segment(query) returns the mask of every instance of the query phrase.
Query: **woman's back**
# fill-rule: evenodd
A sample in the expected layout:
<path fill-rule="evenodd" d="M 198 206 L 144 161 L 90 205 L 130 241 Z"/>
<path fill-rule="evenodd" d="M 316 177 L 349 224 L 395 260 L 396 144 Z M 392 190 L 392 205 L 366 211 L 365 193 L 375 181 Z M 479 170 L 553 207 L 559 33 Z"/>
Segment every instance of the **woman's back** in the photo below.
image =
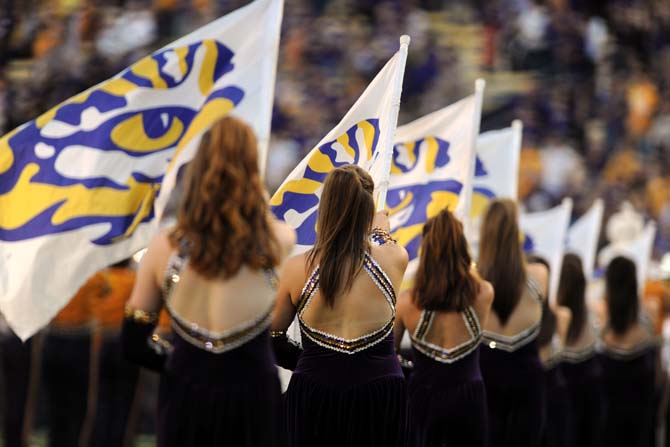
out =
<path fill-rule="evenodd" d="M 407 265 L 407 251 L 390 239 L 388 217 L 383 213 L 374 214 L 373 183 L 369 174 L 357 166 L 347 165 L 328 174 L 319 205 L 317 241 L 309 252 L 289 260 L 282 271 L 277 303 L 273 317 L 273 335 L 282 365 L 294 369 L 285 397 L 289 446 L 333 445 L 358 445 L 405 446 L 406 391 L 404 377 L 393 348 L 393 324 L 395 316 L 396 293 Z M 285 332 L 296 315 L 299 321 L 303 348 L 297 360 L 282 361 L 286 339 Z M 290 354 L 299 354 L 289 348 Z M 382 242 L 376 247 L 373 242 Z"/>
<path fill-rule="evenodd" d="M 503 324 L 495 311 L 491 312 L 486 324 L 485 329 L 489 333 L 501 335 L 505 337 L 512 337 L 538 325 L 542 316 L 542 306 L 541 301 L 543 293 L 547 286 L 547 271 L 545 267 L 540 264 L 529 264 L 527 267 L 527 283 L 522 289 L 522 293 L 517 304 L 507 319 Z"/>
<path fill-rule="evenodd" d="M 395 317 L 395 291 L 402 280 L 403 260 L 398 246 L 372 246 L 369 257 L 371 265 L 363 267 L 353 280 L 349 288 L 330 306 L 322 297 L 317 289 L 302 311 L 301 318 L 305 324 L 316 330 L 345 339 L 355 339 L 375 331 L 385 326 Z M 305 255 L 296 259 L 297 267 L 305 270 L 307 264 Z M 309 299 L 301 293 L 297 295 L 299 299 Z M 383 284 L 388 282 L 392 289 L 384 288 Z M 307 283 L 311 278 L 307 277 L 303 284 Z"/>
<path fill-rule="evenodd" d="M 484 334 L 480 356 L 480 363 L 487 393 L 489 417 L 489 442 L 493 446 L 539 445 L 545 422 L 546 406 L 544 371 L 540 360 L 537 338 L 540 328 L 542 306 L 541 302 L 546 291 L 548 274 L 544 266 L 528 265 L 527 281 L 517 305 L 512 311 L 506 324 L 502 325 L 495 311 L 491 312 Z"/>
<path fill-rule="evenodd" d="M 473 265 L 461 223 L 446 208 L 429 220 L 424 226 L 421 243 L 419 265 L 414 281 L 414 288 L 401 294 L 397 308 L 397 319 L 395 327 L 396 349 L 400 349 L 400 339 L 406 329 L 410 335 L 414 367 L 410 377 L 408 391 L 410 444 L 416 446 L 453 445 L 486 446 L 487 437 L 487 422 L 486 395 L 479 365 L 479 345 L 482 334 L 482 324 L 486 321 L 493 299 L 493 289 L 490 283 L 481 279 Z"/>
<path fill-rule="evenodd" d="M 402 306 L 404 328 L 416 339 L 419 327 L 423 322 L 426 327 L 421 333 L 421 340 L 433 346 L 448 352 L 475 341 L 479 342 L 483 326 L 490 314 L 490 307 L 493 297 L 493 289 L 487 281 L 479 281 L 480 289 L 472 305 L 467 307 L 463 312 L 453 311 L 426 311 L 416 306 L 412 301 L 412 291 L 403 294 L 399 303 L 398 311 L 401 312 L 400 306 Z"/>
<path fill-rule="evenodd" d="M 636 323 L 623 334 L 616 334 L 607 329 L 603 335 L 603 348 L 600 358 L 603 373 L 602 380 L 607 401 L 605 415 L 604 442 L 613 446 L 640 446 L 651 445 L 654 434 L 656 416 L 654 395 L 657 355 L 657 341 L 642 324 Z"/>
<path fill-rule="evenodd" d="M 274 297 L 275 291 L 272 284 L 276 281 L 274 271 L 270 269 L 263 271 L 256 271 L 244 266 L 233 277 L 226 279 L 210 279 L 204 278 L 187 265 L 181 271 L 178 283 L 174 286 L 166 303 L 169 307 L 172 314 L 177 315 L 181 319 L 212 333 L 221 333 L 232 330 L 270 311 L 274 303 Z"/>
<path fill-rule="evenodd" d="M 276 445 L 281 443 L 279 424 L 281 393 L 269 333 L 275 281 L 273 270 L 281 264 L 295 242 L 294 230 L 272 218 L 258 169 L 257 146 L 252 129 L 235 118 L 227 117 L 215 123 L 204 135 L 184 179 L 184 191 L 174 228 L 154 237 L 141 263 L 136 283 L 125 313 L 122 341 L 128 357 L 144 366 L 161 371 L 157 425 L 158 445 L 162 447 L 172 445 Z M 171 346 L 154 333 L 160 309 L 164 306 L 169 311 L 174 331 Z"/>

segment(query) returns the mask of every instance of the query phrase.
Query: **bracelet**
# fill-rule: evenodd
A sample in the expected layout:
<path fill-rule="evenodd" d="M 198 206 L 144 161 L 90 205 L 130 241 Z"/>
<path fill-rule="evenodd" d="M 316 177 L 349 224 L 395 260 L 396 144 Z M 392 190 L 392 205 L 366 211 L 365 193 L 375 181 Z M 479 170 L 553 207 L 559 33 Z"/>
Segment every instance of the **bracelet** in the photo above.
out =
<path fill-rule="evenodd" d="M 158 335 L 158 334 L 153 333 L 150 339 L 149 345 L 156 353 L 160 355 L 164 354 L 168 354 L 173 350 L 172 344 Z"/>
<path fill-rule="evenodd" d="M 131 319 L 135 322 L 145 324 L 153 324 L 158 322 L 159 316 L 159 312 L 151 312 L 136 308 L 128 303 L 124 306 L 124 314 L 125 318 Z"/>
<path fill-rule="evenodd" d="M 413 362 L 405 358 L 399 354 L 398 353 L 397 357 L 400 364 L 402 368 L 408 369 L 412 369 L 415 367 L 414 366 Z"/>
<path fill-rule="evenodd" d="M 379 245 L 383 245 L 389 243 L 397 244 L 397 240 L 393 239 L 389 232 L 379 227 L 374 227 L 371 231 L 370 236 L 373 242 Z"/>

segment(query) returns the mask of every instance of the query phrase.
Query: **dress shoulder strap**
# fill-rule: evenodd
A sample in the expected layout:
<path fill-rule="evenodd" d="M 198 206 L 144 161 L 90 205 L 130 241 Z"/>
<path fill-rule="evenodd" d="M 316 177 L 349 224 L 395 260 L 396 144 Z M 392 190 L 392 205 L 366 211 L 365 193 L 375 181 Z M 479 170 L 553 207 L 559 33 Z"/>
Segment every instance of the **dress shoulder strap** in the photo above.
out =
<path fill-rule="evenodd" d="M 473 338 L 479 337 L 482 333 L 482 328 L 477 314 L 475 310 L 472 306 L 469 306 L 462 312 L 462 316 L 466 325 L 466 327 Z"/>
<path fill-rule="evenodd" d="M 421 313 L 419 321 L 416 327 L 414 332 L 413 337 L 418 340 L 424 341 L 432 325 L 435 316 L 435 312 L 423 309 Z"/>
<path fill-rule="evenodd" d="M 537 280 L 531 276 L 527 274 L 526 286 L 531 295 L 534 299 L 540 303 L 542 303 L 544 295 L 540 286 Z"/>
<path fill-rule="evenodd" d="M 163 281 L 163 299 L 167 301 L 173 288 L 179 281 L 181 277 L 181 273 L 188 260 L 188 256 L 179 250 L 176 250 L 171 256 L 168 262 Z"/>
<path fill-rule="evenodd" d="M 315 293 L 318 288 L 319 278 L 319 268 L 317 265 L 314 269 L 310 275 L 301 292 L 297 307 L 297 314 L 301 316 L 307 304 L 311 299 Z"/>

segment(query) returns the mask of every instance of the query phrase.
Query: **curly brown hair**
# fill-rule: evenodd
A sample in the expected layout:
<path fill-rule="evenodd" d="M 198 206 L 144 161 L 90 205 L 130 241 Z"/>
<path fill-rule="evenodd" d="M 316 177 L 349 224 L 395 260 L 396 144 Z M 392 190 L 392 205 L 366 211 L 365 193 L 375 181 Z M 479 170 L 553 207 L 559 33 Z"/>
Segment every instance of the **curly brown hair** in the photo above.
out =
<path fill-rule="evenodd" d="M 213 125 L 203 136 L 197 153 L 187 169 L 184 181 L 184 192 L 178 209 L 176 226 L 170 235 L 170 241 L 175 248 L 185 246 L 189 256 L 189 265 L 197 272 L 207 278 L 222 277 L 229 278 L 237 273 L 242 266 L 246 265 L 253 269 L 258 269 L 276 266 L 279 262 L 279 245 L 270 226 L 269 209 L 259 171 L 257 142 L 252 129 L 240 120 L 232 117 L 225 117 Z"/>

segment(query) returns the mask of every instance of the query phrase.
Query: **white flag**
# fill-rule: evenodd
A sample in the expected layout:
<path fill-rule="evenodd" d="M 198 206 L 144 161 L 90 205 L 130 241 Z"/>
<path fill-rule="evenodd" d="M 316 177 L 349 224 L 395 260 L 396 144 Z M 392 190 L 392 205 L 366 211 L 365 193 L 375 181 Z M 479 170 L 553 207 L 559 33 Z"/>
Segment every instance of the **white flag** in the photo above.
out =
<path fill-rule="evenodd" d="M 653 244 L 656 234 L 656 223 L 650 220 L 645 226 L 642 232 L 633 240 L 612 244 L 606 254 L 602 252 L 599 258 L 599 264 L 606 268 L 610 261 L 617 256 L 624 256 L 634 261 L 636 268 L 638 287 L 641 293 L 643 292 L 649 271 L 649 262 L 652 254 Z"/>
<path fill-rule="evenodd" d="M 568 234 L 566 251 L 573 253 L 579 256 L 582 262 L 585 276 L 588 280 L 592 279 L 593 275 L 600 232 L 603 218 L 604 208 L 602 199 L 597 199 L 586 213 L 577 220 L 568 230 Z"/>
<path fill-rule="evenodd" d="M 549 298 L 551 302 L 555 302 L 559 283 L 566 237 L 572 209 L 572 200 L 568 198 L 563 201 L 560 206 L 544 211 L 520 215 L 520 227 L 524 235 L 524 251 L 528 254 L 532 254 L 542 257 L 548 262 L 550 267 L 549 292 Z"/>
<path fill-rule="evenodd" d="M 24 339 L 49 322 L 92 274 L 110 264 L 126 258 L 147 245 L 172 190 L 178 169 L 194 155 L 201 135 L 216 121 L 230 113 L 251 124 L 259 139 L 259 160 L 264 160 L 268 141 L 283 0 L 258 0 L 199 29 L 137 62 L 114 77 L 66 101 L 0 139 L 0 309 L 15 332 Z"/>
<path fill-rule="evenodd" d="M 426 221 L 447 207 L 463 219 L 470 207 L 475 160 L 474 137 L 478 133 L 484 85 L 479 83 L 475 94 L 465 98 L 450 106 L 427 115 L 397 129 L 387 202 L 390 212 L 391 228 L 394 238 L 408 250 L 410 261 L 405 279 L 411 279 L 418 265 L 418 252 L 421 242 L 422 229 Z"/>
<path fill-rule="evenodd" d="M 523 127 L 521 121 L 515 120 L 511 127 L 487 132 L 478 136 L 477 143 L 476 164 L 470 217 L 471 221 L 467 229 L 467 237 L 473 253 L 476 258 L 479 242 L 479 230 L 484 212 L 490 201 L 496 198 L 509 198 L 513 200 L 517 200 L 520 153 Z"/>
<path fill-rule="evenodd" d="M 383 141 L 393 141 L 392 136 L 396 129 L 397 113 L 397 105 L 399 100 L 402 78 L 404 72 L 406 47 L 402 56 L 402 49 L 391 58 L 336 127 L 329 132 L 309 153 L 290 174 L 273 196 L 270 203 L 276 217 L 286 222 L 296 230 L 297 242 L 294 254 L 304 252 L 313 246 L 316 238 L 316 230 L 317 212 L 324 181 L 329 172 L 338 167 L 348 164 L 356 164 L 369 171 L 373 178 L 377 189 L 385 178 L 384 169 L 385 156 Z"/>

